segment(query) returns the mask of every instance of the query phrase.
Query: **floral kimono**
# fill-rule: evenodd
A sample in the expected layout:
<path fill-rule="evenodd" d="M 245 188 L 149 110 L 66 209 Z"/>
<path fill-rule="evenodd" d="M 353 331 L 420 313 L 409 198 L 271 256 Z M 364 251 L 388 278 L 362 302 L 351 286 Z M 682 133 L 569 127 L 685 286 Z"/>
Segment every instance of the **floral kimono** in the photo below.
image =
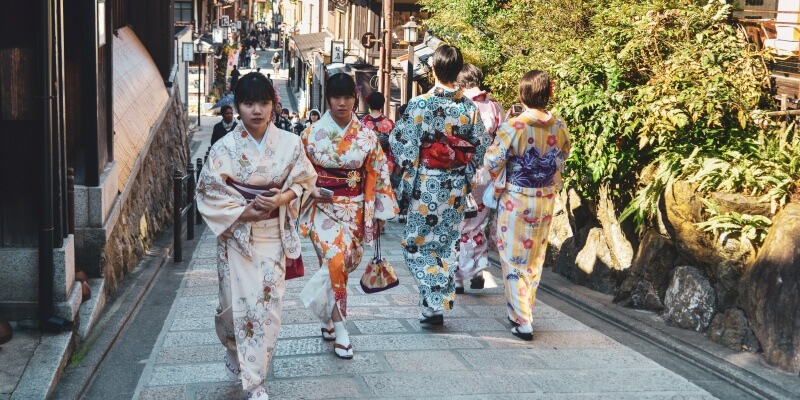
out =
<path fill-rule="evenodd" d="M 228 351 L 226 366 L 234 374 L 241 372 L 241 379 L 244 390 L 263 390 L 271 357 L 278 338 L 284 288 L 285 258 L 295 259 L 300 256 L 300 243 L 295 221 L 298 213 L 297 200 L 279 208 L 272 218 L 257 222 L 238 221 L 247 203 L 243 196 L 228 183 L 234 181 L 241 185 L 278 188 L 283 191 L 292 190 L 300 197 L 305 190 L 314 186 L 317 175 L 306 155 L 297 136 L 278 129 L 270 123 L 262 150 L 241 124 L 211 147 L 208 162 L 203 169 L 197 187 L 197 205 L 207 224 L 217 237 L 217 258 L 220 287 L 216 323 L 217 334 Z"/>
<path fill-rule="evenodd" d="M 485 164 L 495 182 L 493 186 L 499 201 L 496 224 L 498 237 L 496 241 L 503 271 L 509 319 L 526 326 L 532 322 L 532 311 L 544 261 L 555 198 L 562 185 L 560 176 L 570 149 L 568 133 L 565 125 L 561 119 L 552 115 L 545 121 L 536 119 L 528 111 L 502 124 L 492 145 L 487 149 Z"/>
<path fill-rule="evenodd" d="M 455 273 L 455 278 L 459 280 L 469 279 L 488 267 L 488 250 L 489 240 L 486 236 L 486 230 L 489 220 L 491 209 L 483 205 L 482 196 L 490 180 L 489 174 L 486 168 L 482 166 L 476 171 L 473 181 L 473 195 L 478 205 L 478 216 L 464 220 L 461 227 L 460 248 L 458 259 L 458 268 Z M 464 95 L 472 100 L 478 109 L 487 132 L 493 138 L 504 117 L 502 106 L 485 92 L 477 88 L 471 88 L 464 91 Z"/>
<path fill-rule="evenodd" d="M 455 283 L 454 279 L 466 187 L 466 180 L 473 178 L 476 166 L 482 165 L 485 151 L 491 140 L 473 102 L 464 96 L 460 89 L 453 90 L 436 86 L 430 92 L 414 98 L 410 101 L 402 118 L 398 121 L 389 140 L 396 162 L 401 166 L 403 175 L 397 191 L 398 200 L 408 204 L 407 221 L 402 242 L 407 267 L 419 282 L 420 304 L 436 311 L 453 307 L 455 296 Z M 468 143 L 471 149 L 462 150 L 474 152 L 470 161 L 465 164 L 454 163 L 452 168 L 439 168 L 426 166 L 435 155 L 426 151 L 443 142 L 452 143 L 459 140 Z M 451 147 L 452 153 L 454 161 L 458 153 Z"/>
<path fill-rule="evenodd" d="M 361 121 L 366 128 L 375 132 L 377 136 L 379 144 L 387 158 L 390 172 L 394 169 L 394 157 L 392 156 L 388 140 L 389 136 L 394 128 L 395 124 L 392 120 L 384 115 L 381 115 L 376 118 L 369 114 L 366 114 Z"/>
<path fill-rule="evenodd" d="M 310 238 L 323 268 L 318 274 L 328 274 L 330 279 L 311 279 L 301 295 L 301 299 L 323 322 L 330 321 L 332 308 L 338 303 L 342 318 L 347 316 L 347 277 L 361 262 L 365 244 L 372 244 L 374 232 L 374 219 L 386 220 L 394 217 L 398 212 L 389 180 L 389 171 L 385 155 L 378 144 L 375 133 L 361 125 L 354 113 L 349 125 L 342 130 L 327 111 L 318 121 L 304 131 L 301 137 L 305 151 L 320 175 L 316 185 L 334 191 L 334 203 L 317 203 L 302 215 L 300 229 L 303 236 Z M 333 290 L 334 297 L 325 296 L 323 291 Z M 327 299 L 323 301 L 312 301 L 320 298 Z"/>

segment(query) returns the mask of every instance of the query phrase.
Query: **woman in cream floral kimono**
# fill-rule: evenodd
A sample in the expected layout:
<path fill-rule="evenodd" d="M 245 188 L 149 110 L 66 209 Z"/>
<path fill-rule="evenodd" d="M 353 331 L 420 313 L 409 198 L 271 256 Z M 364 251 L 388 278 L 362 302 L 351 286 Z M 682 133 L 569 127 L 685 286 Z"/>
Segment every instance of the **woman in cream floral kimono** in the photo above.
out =
<path fill-rule="evenodd" d="M 376 133 L 363 127 L 353 112 L 356 100 L 356 83 L 350 75 L 340 73 L 327 78 L 325 95 L 330 109 L 300 136 L 309 158 L 318 172 L 317 188 L 311 192 L 316 204 L 301 217 L 301 233 L 310 237 L 322 267 L 303 290 L 300 297 L 322 322 L 322 337 L 326 340 L 334 340 L 334 352 L 339 358 L 352 359 L 353 351 L 346 328 L 348 276 L 361 262 L 365 244 L 369 244 L 380 234 L 385 220 L 395 217 L 397 210 L 389 179 L 389 172 L 386 157 L 377 142 Z M 322 193 L 319 188 L 330 190 L 332 195 Z"/>
<path fill-rule="evenodd" d="M 272 106 L 277 100 L 277 95 L 268 79 L 259 73 L 249 73 L 241 79 L 233 97 L 243 122 L 213 146 L 198 183 L 198 208 L 210 228 L 217 237 L 217 258 L 220 287 L 216 324 L 217 333 L 227 352 L 225 359 L 226 369 L 231 379 L 240 380 L 248 398 L 267 399 L 265 380 L 280 328 L 286 257 L 294 259 L 300 256 L 300 243 L 295 224 L 298 211 L 295 199 L 313 186 L 317 176 L 296 135 L 277 129 L 271 121 Z"/>

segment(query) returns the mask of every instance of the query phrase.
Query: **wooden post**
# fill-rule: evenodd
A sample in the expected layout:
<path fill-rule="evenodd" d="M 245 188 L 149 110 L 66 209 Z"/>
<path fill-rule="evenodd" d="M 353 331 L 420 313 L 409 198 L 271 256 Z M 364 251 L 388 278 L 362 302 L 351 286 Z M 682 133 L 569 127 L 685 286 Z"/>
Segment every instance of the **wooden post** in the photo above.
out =
<path fill-rule="evenodd" d="M 187 173 L 186 200 L 184 203 L 184 207 L 186 211 L 187 231 L 187 240 L 193 240 L 194 238 L 196 209 L 194 205 L 195 185 L 195 178 L 194 163 L 189 162 L 187 166 Z M 183 214 L 183 208 L 180 213 Z"/>
<path fill-rule="evenodd" d="M 68 230 L 69 234 L 75 234 L 75 216 L 74 193 L 75 189 L 74 186 L 75 180 L 74 173 L 74 169 L 70 167 L 71 168 L 67 168 L 67 196 Z"/>

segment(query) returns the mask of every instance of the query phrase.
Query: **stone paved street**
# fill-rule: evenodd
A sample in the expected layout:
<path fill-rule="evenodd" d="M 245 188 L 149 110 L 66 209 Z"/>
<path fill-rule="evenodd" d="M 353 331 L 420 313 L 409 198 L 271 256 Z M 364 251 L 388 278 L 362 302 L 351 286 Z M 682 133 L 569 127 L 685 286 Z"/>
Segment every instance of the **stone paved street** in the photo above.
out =
<path fill-rule="evenodd" d="M 454 310 L 446 313 L 445 325 L 437 329 L 424 329 L 417 321 L 417 287 L 404 265 L 399 244 L 402 225 L 391 221 L 383 238 L 385 255 L 396 268 L 402 285 L 383 293 L 368 295 L 362 292 L 358 280 L 368 259 L 350 276 L 348 325 L 355 351 L 354 360 L 346 361 L 334 357 L 331 343 L 321 340 L 316 318 L 303 307 L 297 296 L 304 284 L 318 268 L 315 254 L 309 243 L 304 243 L 305 277 L 288 281 L 280 337 L 269 375 L 269 392 L 272 399 L 363 398 L 457 398 L 494 399 L 579 398 L 676 399 L 714 398 L 692 383 L 593 329 L 540 302 L 535 309 L 534 342 L 524 342 L 512 336 L 505 316 L 502 286 L 460 294 Z M 241 385 L 227 381 L 222 362 L 223 350 L 214 332 L 213 317 L 217 299 L 217 278 L 213 255 L 215 240 L 209 230 L 204 231 L 171 310 L 138 384 L 135 399 L 242 399 Z M 499 268 L 490 270 L 497 278 Z"/>

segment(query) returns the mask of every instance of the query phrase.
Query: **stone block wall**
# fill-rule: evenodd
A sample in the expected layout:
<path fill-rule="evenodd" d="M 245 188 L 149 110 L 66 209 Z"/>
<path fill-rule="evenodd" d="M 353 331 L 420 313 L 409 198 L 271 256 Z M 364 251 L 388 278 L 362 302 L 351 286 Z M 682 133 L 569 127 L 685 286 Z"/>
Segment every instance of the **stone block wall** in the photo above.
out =
<path fill-rule="evenodd" d="M 128 181 L 121 203 L 117 205 L 119 216 L 101 250 L 100 263 L 107 290 L 114 290 L 124 276 L 137 265 L 154 239 L 163 233 L 172 224 L 172 195 L 173 191 L 172 176 L 176 168 L 185 171 L 188 160 L 187 124 L 179 94 L 176 89 L 167 104 L 168 108 L 148 147 L 141 150 L 145 155 Z"/>

